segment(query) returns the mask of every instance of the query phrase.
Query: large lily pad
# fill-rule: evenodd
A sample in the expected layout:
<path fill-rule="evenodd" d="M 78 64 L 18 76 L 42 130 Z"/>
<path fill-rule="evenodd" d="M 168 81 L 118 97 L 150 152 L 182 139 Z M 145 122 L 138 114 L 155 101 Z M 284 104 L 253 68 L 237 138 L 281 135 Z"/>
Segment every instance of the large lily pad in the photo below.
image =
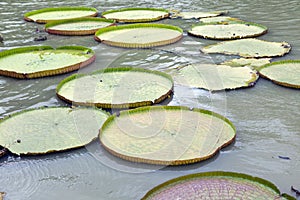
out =
<path fill-rule="evenodd" d="M 217 17 L 212 17 L 202 18 L 198 20 L 202 23 L 214 23 L 218 22 L 220 23 L 224 22 L 239 21 L 243 21 L 237 18 L 235 18 L 228 16 L 215 16 Z"/>
<path fill-rule="evenodd" d="M 91 63 L 95 60 L 95 55 L 94 51 L 88 48 L 80 46 L 66 46 L 60 47 L 55 49 L 49 46 L 34 46 L 30 47 L 25 47 L 17 48 L 0 52 L 0 75 L 8 76 L 18 78 L 34 78 L 46 76 L 50 76 L 65 73 L 76 70 L 82 67 L 84 67 Z"/>
<path fill-rule="evenodd" d="M 287 60 L 285 61 L 281 61 L 273 62 L 269 64 L 267 64 L 258 69 L 261 76 L 268 79 L 272 80 L 273 82 L 283 86 L 289 87 L 296 88 L 300 89 L 300 60 Z"/>
<path fill-rule="evenodd" d="M 288 43 L 284 42 L 270 42 L 262 40 L 249 38 L 247 39 L 242 39 L 222 42 L 204 47 L 201 51 L 205 53 L 219 53 L 231 55 L 239 55 L 243 57 L 251 58 L 270 57 L 278 56 L 282 56 L 290 51 L 291 47 Z"/>
<path fill-rule="evenodd" d="M 216 154 L 219 149 L 231 143 L 235 137 L 235 128 L 229 120 L 220 115 L 207 110 L 195 109 L 190 109 L 185 107 L 175 106 L 155 106 L 151 107 L 143 107 L 132 110 L 119 112 L 121 114 L 112 116 L 108 119 L 100 130 L 100 140 L 105 149 L 111 153 L 121 158 L 135 162 L 164 165 L 178 165 L 198 162 L 209 158 Z"/>
<path fill-rule="evenodd" d="M 56 7 L 52 8 L 45 8 L 28 12 L 24 15 L 24 19 L 27 21 L 41 23 L 45 23 L 56 20 L 71 19 L 83 17 L 93 17 L 98 15 L 98 13 L 97 9 L 88 7 Z"/>
<path fill-rule="evenodd" d="M 295 198 L 285 194 L 281 194 L 278 188 L 272 183 L 263 179 L 245 174 L 230 172 L 220 172 L 209 172 L 187 175 L 170 180 L 157 186 L 148 192 L 142 199 L 143 200 L 179 199 L 205 199 L 209 200 L 224 199 L 238 200 L 242 199 L 253 200 L 265 200 L 269 199 L 288 200 L 296 200 Z"/>
<path fill-rule="evenodd" d="M 136 68 L 124 67 L 126 68 L 108 68 L 104 70 L 97 71 L 91 74 L 81 75 L 73 75 L 67 78 L 60 83 L 57 88 L 57 95 L 62 99 L 70 103 L 82 105 L 91 105 L 106 108 L 121 108 L 136 107 L 155 104 L 161 102 L 171 94 L 173 89 L 173 81 L 171 77 L 164 73 L 156 71 L 147 70 Z"/>
<path fill-rule="evenodd" d="M 182 12 L 178 11 L 178 12 L 173 14 L 172 17 L 173 18 L 177 18 L 179 17 L 183 19 L 194 19 L 192 18 L 197 19 L 202 18 L 215 17 L 221 15 L 226 14 L 229 12 L 227 11 L 219 11 L 203 12 L 198 11 Z"/>
<path fill-rule="evenodd" d="M 9 116 L 0 121 L 0 145 L 8 149 L 13 153 L 18 155 L 22 154 L 27 155 L 41 154 L 58 151 L 66 150 L 83 146 L 95 139 L 98 135 L 98 131 L 109 115 L 105 112 L 97 109 L 85 108 L 77 108 L 73 109 L 66 107 L 53 107 L 51 108 L 47 108 L 28 110 Z"/>
<path fill-rule="evenodd" d="M 238 58 L 236 59 L 228 60 L 221 63 L 221 64 L 226 65 L 228 65 L 234 67 L 240 67 L 247 66 L 252 68 L 255 69 L 264 65 L 270 63 L 271 58 L 259 58 L 261 59 L 253 58 Z"/>
<path fill-rule="evenodd" d="M 193 64 L 184 67 L 178 70 L 178 73 L 175 78 L 176 81 L 183 85 L 186 85 L 190 87 L 201 88 L 212 91 L 216 91 L 229 89 L 233 89 L 253 86 L 258 78 L 257 73 L 251 69 L 247 67 L 232 67 L 224 65 L 206 64 Z"/>
<path fill-rule="evenodd" d="M 103 19 L 103 18 L 86 17 L 86 18 L 69 19 L 65 20 L 61 20 L 50 22 L 45 25 L 45 31 L 52 34 L 65 35 L 89 35 L 93 34 L 98 30 L 105 27 L 115 25 L 114 20 Z"/>
<path fill-rule="evenodd" d="M 181 28 L 175 26 L 163 24 L 156 24 L 146 23 L 144 24 L 134 24 L 118 26 L 104 28 L 99 30 L 95 34 L 95 39 L 100 42 L 110 45 L 115 46 L 129 48 L 147 48 L 156 46 L 160 46 L 169 44 L 174 43 L 181 39 L 183 35 L 183 32 Z"/>
<path fill-rule="evenodd" d="M 259 36 L 267 32 L 267 27 L 263 26 L 263 25 L 247 22 L 242 22 L 234 21 L 236 22 L 217 23 L 219 22 L 211 23 L 201 23 L 194 26 L 187 32 L 190 34 L 194 36 L 201 37 L 209 39 L 222 39 L 220 40 L 229 39 L 236 39 Z"/>
<path fill-rule="evenodd" d="M 168 10 L 163 9 L 151 8 L 122 8 L 124 9 L 112 10 L 104 12 L 101 13 L 102 17 L 115 20 L 118 22 L 147 22 L 159 20 L 165 18 L 169 16 L 169 14 Z"/>

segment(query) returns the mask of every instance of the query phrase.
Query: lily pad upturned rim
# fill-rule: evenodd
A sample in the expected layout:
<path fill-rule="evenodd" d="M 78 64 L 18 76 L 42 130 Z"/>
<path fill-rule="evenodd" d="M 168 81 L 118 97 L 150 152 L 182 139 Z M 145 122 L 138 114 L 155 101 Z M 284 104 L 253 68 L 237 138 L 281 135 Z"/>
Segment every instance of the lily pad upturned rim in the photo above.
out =
<path fill-rule="evenodd" d="M 192 109 L 185 106 L 146 106 L 137 108 L 134 109 L 121 111 L 118 115 L 116 114 L 111 115 L 104 123 L 100 129 L 99 132 L 99 139 L 101 144 L 104 148 L 105 149 L 113 155 L 120 158 L 133 162 L 139 163 L 143 163 L 157 165 L 169 165 L 174 166 L 179 165 L 183 165 L 195 163 L 205 160 L 206 160 L 212 157 L 219 152 L 219 150 L 233 143 L 236 137 L 236 129 L 232 122 L 227 118 L 219 114 L 212 111 L 207 110 L 198 108 L 194 108 Z M 167 110 L 181 110 L 193 112 L 198 112 L 204 114 L 210 115 L 224 121 L 225 122 L 232 128 L 235 133 L 233 137 L 227 142 L 217 148 L 216 149 L 212 154 L 208 155 L 205 157 L 195 158 L 183 160 L 170 161 L 162 160 L 155 160 L 125 155 L 119 153 L 107 147 L 101 140 L 101 135 L 104 129 L 105 130 L 114 120 L 114 119 L 119 117 L 122 115 L 129 115 L 131 114 L 143 112 L 151 110 L 162 110 L 160 109 Z"/>
<path fill-rule="evenodd" d="M 96 31 L 100 29 L 99 28 L 95 29 L 77 30 L 66 30 L 52 29 L 51 27 L 58 25 L 71 23 L 82 22 L 91 22 L 89 21 L 96 22 L 104 22 L 111 23 L 111 24 L 107 26 L 112 26 L 116 25 L 115 20 L 107 19 L 103 18 L 89 17 L 81 17 L 83 18 L 78 18 L 61 20 L 57 20 L 50 22 L 46 23 L 45 27 L 44 27 L 46 32 L 53 34 L 64 35 L 90 35 L 95 34 Z"/>
<path fill-rule="evenodd" d="M 123 8 L 114 10 L 110 10 L 102 12 L 101 15 L 102 17 L 106 18 L 105 15 L 118 12 L 129 11 L 141 10 L 152 11 L 159 11 L 167 13 L 163 16 L 159 16 L 154 18 L 136 19 L 124 19 L 112 18 L 118 22 L 146 22 L 155 21 L 169 17 L 170 14 L 168 10 L 161 8 L 150 8 L 142 7 L 140 8 L 136 7 L 138 8 Z"/>
<path fill-rule="evenodd" d="M 27 46 L 29 47 L 25 47 L 15 48 L 11 49 L 0 52 L 0 59 L 6 56 L 9 56 L 14 54 L 31 52 L 35 51 L 48 50 L 78 50 L 93 54 L 93 56 L 86 60 L 82 62 L 78 63 L 68 66 L 52 70 L 48 70 L 40 71 L 29 73 L 20 73 L 13 71 L 1 70 L 0 68 L 0 75 L 8 76 L 10 77 L 22 79 L 40 78 L 41 77 L 50 76 L 67 73 L 73 71 L 74 71 L 86 66 L 95 61 L 96 58 L 95 53 L 92 49 L 82 46 L 63 46 L 55 48 L 54 48 L 50 46 Z"/>
<path fill-rule="evenodd" d="M 257 177 L 242 173 L 233 172 L 221 171 L 212 171 L 210 172 L 205 172 L 181 176 L 167 181 L 163 183 L 156 186 L 150 190 L 143 196 L 141 200 L 146 200 L 156 193 L 164 188 L 176 183 L 179 182 L 191 179 L 203 178 L 212 177 L 219 177 L 217 176 L 224 177 L 224 176 L 231 177 L 235 177 L 244 179 L 248 180 L 252 182 L 256 182 L 266 186 L 273 190 L 276 193 L 282 197 L 283 197 L 289 200 L 296 200 L 295 198 L 289 195 L 284 193 L 280 195 L 280 190 L 271 182 L 267 180 Z"/>
<path fill-rule="evenodd" d="M 201 23 L 196 24 L 192 26 L 192 27 L 188 32 L 188 34 L 197 37 L 199 37 L 207 39 L 222 40 L 230 40 L 235 39 L 250 38 L 260 36 L 268 32 L 268 28 L 265 26 L 264 25 L 252 22 L 238 21 L 231 20 L 233 21 L 219 22 Z M 203 36 L 192 33 L 191 30 L 195 27 L 199 26 L 216 25 L 231 25 L 234 24 L 238 24 L 255 26 L 264 29 L 262 30 L 265 30 L 260 33 L 245 36 L 241 36 L 243 37 L 237 35 L 235 36 L 223 38 L 222 37 L 218 38 L 211 36 L 213 37 L 207 36 Z"/>
<path fill-rule="evenodd" d="M 108 45 L 126 48 L 148 48 L 156 46 L 161 46 L 177 42 L 178 41 L 183 37 L 183 30 L 179 27 L 171 25 L 166 24 L 146 23 L 141 23 L 137 24 L 132 24 L 117 26 L 113 26 L 100 29 L 96 32 L 94 38 L 96 41 L 101 42 Z M 116 42 L 113 41 L 101 40 L 98 36 L 104 33 L 106 33 L 112 31 L 120 30 L 125 29 L 137 29 L 139 28 L 161 28 L 173 30 L 177 31 L 182 34 L 181 35 L 177 37 L 170 40 L 159 41 L 157 42 L 153 42 L 145 44 L 134 43 Z"/>
<path fill-rule="evenodd" d="M 271 79 L 266 75 L 262 72 L 260 71 L 266 68 L 271 67 L 275 65 L 285 64 L 296 63 L 300 65 L 300 60 L 281 60 L 283 61 L 278 61 L 272 62 L 262 66 L 257 69 L 260 76 L 266 79 L 270 80 L 275 83 L 282 86 L 298 89 L 300 89 L 300 85 L 290 84 L 292 83 L 283 82 L 272 79 Z"/>
<path fill-rule="evenodd" d="M 42 23 L 46 23 L 50 21 L 57 21 L 55 20 L 42 20 L 44 19 L 37 20 L 35 21 L 30 18 L 30 16 L 46 12 L 59 11 L 70 11 L 74 10 L 79 11 L 77 10 L 84 11 L 94 11 L 95 13 L 91 15 L 85 16 L 86 17 L 96 17 L 98 14 L 98 10 L 96 8 L 90 7 L 51 7 L 49 8 L 45 8 L 37 10 L 35 10 L 28 12 L 24 14 L 24 20 L 31 22 Z"/>
<path fill-rule="evenodd" d="M 166 99 L 167 97 L 173 93 L 174 82 L 171 76 L 165 73 L 159 71 L 143 69 L 144 68 L 125 67 L 121 67 L 117 68 L 113 67 L 111 68 L 107 68 L 98 70 L 91 73 L 85 74 L 74 74 L 62 80 L 57 86 L 56 91 L 56 95 L 61 99 L 68 103 L 83 106 L 94 106 L 107 109 L 116 108 L 122 109 L 125 108 L 132 108 L 144 106 L 147 106 L 159 103 Z M 64 84 L 77 78 L 78 78 L 91 75 L 103 73 L 118 72 L 128 72 L 130 71 L 139 72 L 143 72 L 155 74 L 166 78 L 167 79 L 171 82 L 172 86 L 168 92 L 160 97 L 160 98 L 154 100 L 154 102 L 150 101 L 151 100 L 147 101 L 128 103 L 118 104 L 96 103 L 80 102 L 75 102 L 71 100 L 66 98 L 62 95 L 59 94 L 60 89 L 62 88 Z"/>

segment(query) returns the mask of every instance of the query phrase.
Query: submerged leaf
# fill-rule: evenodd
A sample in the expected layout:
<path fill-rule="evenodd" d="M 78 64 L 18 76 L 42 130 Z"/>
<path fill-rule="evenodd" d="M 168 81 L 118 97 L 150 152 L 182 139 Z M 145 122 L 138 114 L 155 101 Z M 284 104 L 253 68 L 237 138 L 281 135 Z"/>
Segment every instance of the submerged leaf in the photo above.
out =
<path fill-rule="evenodd" d="M 192 11 L 190 12 L 179 12 L 173 15 L 172 18 L 176 18 L 179 17 L 185 19 L 191 19 L 196 18 L 194 19 L 205 18 L 219 16 L 219 15 L 226 14 L 229 12 L 227 11 L 219 11 L 203 12 Z"/>
<path fill-rule="evenodd" d="M 216 22 L 220 23 L 224 22 L 239 21 L 243 21 L 237 18 L 233 18 L 229 16 L 216 16 L 218 17 L 213 17 L 201 18 L 199 21 L 203 23 L 216 23 Z"/>
<path fill-rule="evenodd" d="M 247 66 L 252 68 L 255 69 L 264 65 L 270 63 L 271 58 L 262 58 L 258 59 L 254 58 L 240 58 L 236 59 L 228 60 L 220 64 L 227 65 L 234 67 L 240 67 Z"/>

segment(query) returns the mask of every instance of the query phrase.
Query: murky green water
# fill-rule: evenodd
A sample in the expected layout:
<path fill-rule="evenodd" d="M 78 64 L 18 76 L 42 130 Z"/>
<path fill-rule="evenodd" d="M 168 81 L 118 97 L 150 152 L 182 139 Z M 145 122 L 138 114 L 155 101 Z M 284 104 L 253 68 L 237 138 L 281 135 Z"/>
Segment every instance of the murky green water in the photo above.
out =
<path fill-rule="evenodd" d="M 10 156 L 0 159 L 0 191 L 6 191 L 6 200 L 32 200 L 69 199 L 84 200 L 107 199 L 139 199 L 152 187 L 174 177 L 192 173 L 216 170 L 241 172 L 264 178 L 276 184 L 282 192 L 290 193 L 291 185 L 300 189 L 300 113 L 300 95 L 299 90 L 288 89 L 275 85 L 268 81 L 260 79 L 254 88 L 227 92 L 211 93 L 207 91 L 176 86 L 174 96 L 168 105 L 183 105 L 208 109 L 224 114 L 236 124 L 237 132 L 236 142 L 223 150 L 213 158 L 207 161 L 187 166 L 160 168 L 156 166 L 140 165 L 118 159 L 105 152 L 96 141 L 84 148 L 66 152 L 36 157 L 22 157 Z M 272 41 L 288 41 L 292 46 L 292 50 L 286 57 L 273 59 L 300 59 L 300 15 L 300 2 L 296 0 L 268 1 L 246 0 L 231 1 L 227 0 L 203 1 L 158 1 L 142 0 L 137 2 L 133 0 L 87 1 L 70 0 L 64 1 L 35 1 L 1 0 L 0 5 L 0 31 L 5 39 L 4 44 L 0 44 L 0 51 L 13 47 L 42 44 L 55 46 L 66 45 L 82 45 L 90 47 L 96 51 L 97 61 L 79 72 L 93 71 L 100 68 L 119 66 L 136 66 L 164 71 L 168 71 L 180 65 L 190 62 L 220 62 L 233 57 L 220 55 L 207 56 L 200 53 L 199 49 L 204 46 L 215 42 L 186 36 L 181 41 L 175 44 L 148 50 L 130 50 L 111 47 L 95 42 L 92 36 L 76 37 L 65 37 L 36 32 L 36 28 L 42 30 L 43 26 L 23 21 L 22 17 L 25 12 L 46 7 L 63 6 L 90 6 L 95 7 L 100 11 L 111 9 L 127 7 L 158 7 L 178 9 L 186 11 L 195 10 L 203 11 L 220 10 L 230 10 L 230 16 L 263 24 L 269 27 L 269 33 L 259 38 Z M 17 80 L 0 76 L 0 117 L 24 109 L 44 106 L 60 106 L 67 105 L 55 96 L 55 88 L 58 82 L 70 74 L 31 80 Z M 172 20 L 168 19 L 160 22 L 181 26 L 186 30 L 196 21 Z M 33 38 L 40 34 L 46 34 L 49 40 L 42 42 L 34 42 Z M 277 156 L 288 156 L 290 160 L 281 159 Z"/>

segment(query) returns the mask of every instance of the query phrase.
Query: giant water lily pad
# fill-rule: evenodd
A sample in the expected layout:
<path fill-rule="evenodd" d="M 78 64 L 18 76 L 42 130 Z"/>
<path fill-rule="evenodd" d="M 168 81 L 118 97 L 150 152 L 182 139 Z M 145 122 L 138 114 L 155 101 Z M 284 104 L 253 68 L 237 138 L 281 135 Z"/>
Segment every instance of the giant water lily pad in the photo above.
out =
<path fill-rule="evenodd" d="M 175 26 L 162 24 L 151 24 L 146 23 L 144 24 L 134 24 L 118 26 L 104 28 L 99 30 L 95 34 L 95 39 L 100 42 L 110 45 L 115 46 L 129 48 L 146 48 L 174 43 L 181 39 L 183 35 L 183 32 L 181 28 Z"/>
<path fill-rule="evenodd" d="M 261 76 L 271 80 L 275 83 L 276 83 L 283 86 L 289 87 L 296 88 L 300 89 L 300 60 L 288 60 L 284 61 L 279 61 L 268 64 L 265 65 L 258 69 Z"/>
<path fill-rule="evenodd" d="M 34 46 L 30 47 L 25 47 L 17 48 L 0 52 L 0 75 L 8 76 L 18 78 L 34 78 L 46 76 L 50 76 L 65 73 L 76 70 L 82 67 L 86 66 L 91 63 L 95 60 L 95 56 L 94 51 L 88 48 L 80 46 L 67 46 L 59 47 L 55 49 L 49 46 Z"/>
<path fill-rule="evenodd" d="M 56 20 L 71 19 L 83 17 L 93 17 L 98 15 L 98 13 L 97 9 L 88 7 L 57 7 L 53 8 L 45 8 L 28 12 L 24 15 L 24 19 L 27 21 L 41 23 L 45 23 Z"/>
<path fill-rule="evenodd" d="M 49 33 L 53 34 L 66 35 L 89 35 L 93 34 L 98 30 L 105 27 L 110 26 L 115 24 L 113 20 L 109 20 L 107 19 L 90 17 L 90 18 L 87 17 L 85 18 L 69 19 L 65 20 L 61 20 L 50 22 L 45 25 L 45 30 Z"/>
<path fill-rule="evenodd" d="M 150 8 L 122 8 L 124 9 L 112 10 L 101 13 L 102 17 L 109 19 L 113 19 L 119 22 L 147 22 L 159 20 L 165 18 L 169 16 L 169 12 L 168 11 L 164 9 Z"/>
<path fill-rule="evenodd" d="M 239 55 L 243 57 L 251 58 L 267 57 L 282 56 L 290 51 L 291 47 L 288 43 L 284 42 L 270 42 L 262 40 L 249 38 L 247 39 L 242 39 L 230 41 L 221 42 L 219 43 L 207 46 L 201 49 L 202 52 L 207 53 L 221 53 L 231 55 Z"/>
<path fill-rule="evenodd" d="M 202 23 L 216 23 L 216 22 L 220 23 L 224 22 L 239 21 L 243 21 L 237 18 L 235 18 L 228 16 L 215 16 L 217 17 L 212 17 L 202 18 L 198 20 Z"/>
<path fill-rule="evenodd" d="M 85 108 L 77 108 L 73 109 L 66 107 L 53 107 L 51 108 L 47 108 L 28 110 L 9 116 L 0 121 L 0 145 L 8 149 L 13 153 L 18 155 L 23 154 L 31 155 L 34 154 L 41 154 L 58 151 L 66 150 L 83 146 L 95 139 L 98 134 L 98 130 L 102 125 L 109 115 L 105 112 L 97 109 Z"/>
<path fill-rule="evenodd" d="M 192 174 L 176 178 L 168 181 L 157 186 L 148 192 L 142 199 L 143 200 L 179 199 L 203 199 L 210 200 L 225 199 L 238 200 L 242 199 L 253 200 L 264 200 L 268 199 L 289 200 L 296 200 L 296 199 L 286 194 L 281 194 L 278 188 L 272 183 L 263 179 L 245 174 L 230 172 L 203 172 L 205 173 Z"/>
<path fill-rule="evenodd" d="M 184 12 L 178 11 L 178 12 L 173 14 L 172 17 L 173 18 L 177 18 L 179 17 L 185 19 L 194 19 L 192 18 L 197 19 L 202 18 L 215 17 L 223 14 L 227 14 L 229 12 L 227 11 L 216 11 L 206 12 L 196 11 L 192 11 L 188 12 L 190 11 Z"/>
<path fill-rule="evenodd" d="M 161 102 L 171 94 L 173 89 L 173 81 L 171 77 L 164 73 L 156 71 L 147 70 L 136 68 L 124 67 L 126 68 L 108 68 L 104 70 L 97 71 L 91 74 L 81 75 L 73 75 L 67 78 L 60 83 L 57 88 L 57 95 L 62 99 L 70 103 L 82 105 L 91 105 L 106 108 L 121 108 L 136 107 L 155 104 Z"/>
<path fill-rule="evenodd" d="M 187 32 L 190 34 L 194 36 L 201 37 L 209 39 L 222 39 L 220 40 L 229 39 L 235 39 L 259 36 L 267 32 L 267 27 L 263 26 L 263 25 L 247 22 L 239 22 L 235 21 L 237 22 L 215 23 L 201 23 L 194 26 Z"/>
<path fill-rule="evenodd" d="M 212 157 L 219 149 L 231 143 L 235 137 L 235 128 L 229 120 L 220 115 L 207 110 L 195 109 L 190 109 L 185 107 L 175 106 L 154 106 L 152 107 L 144 107 L 122 112 L 118 115 L 111 116 L 105 123 L 100 130 L 100 140 L 105 149 L 111 153 L 121 158 L 135 162 L 139 162 L 152 164 L 169 165 L 178 165 L 198 162 Z"/>
<path fill-rule="evenodd" d="M 176 81 L 183 85 L 186 85 L 190 87 L 201 88 L 212 91 L 216 91 L 229 89 L 233 89 L 253 86 L 258 78 L 257 73 L 251 69 L 247 67 L 232 67 L 224 65 L 206 64 L 193 64 L 184 67 L 178 70 L 178 73 L 175 78 Z"/>
<path fill-rule="evenodd" d="M 228 65 L 234 67 L 240 67 L 247 66 L 252 68 L 255 69 L 264 65 L 270 63 L 271 58 L 258 58 L 260 59 L 254 58 L 238 58 L 236 59 L 228 60 L 221 63 L 221 64 L 226 65 Z"/>

